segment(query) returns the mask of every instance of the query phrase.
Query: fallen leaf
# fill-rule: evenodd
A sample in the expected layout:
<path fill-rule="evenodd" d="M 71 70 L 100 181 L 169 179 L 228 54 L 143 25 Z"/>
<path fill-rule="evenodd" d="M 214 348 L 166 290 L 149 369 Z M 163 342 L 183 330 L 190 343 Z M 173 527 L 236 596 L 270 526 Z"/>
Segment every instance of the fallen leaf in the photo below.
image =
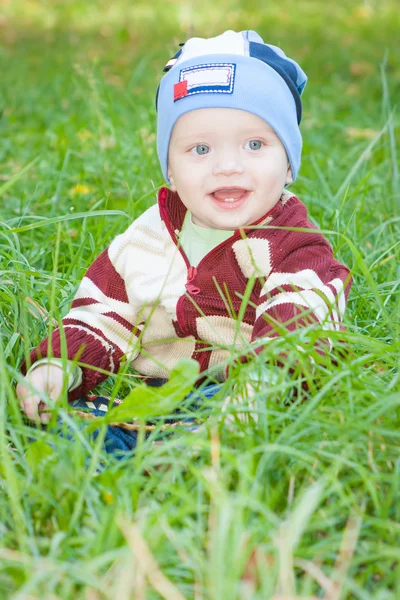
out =
<path fill-rule="evenodd" d="M 368 128 L 359 128 L 347 127 L 346 132 L 347 136 L 353 139 L 372 139 L 379 135 L 379 131 Z"/>
<path fill-rule="evenodd" d="M 360 19 L 369 20 L 373 15 L 373 9 L 370 5 L 366 5 L 364 4 L 354 8 L 352 12 L 352 17 L 356 19 Z"/>
<path fill-rule="evenodd" d="M 350 96 L 354 96 L 359 95 L 360 91 L 360 87 L 358 84 L 354 83 L 352 84 L 351 84 L 345 89 L 345 93 Z"/>
<path fill-rule="evenodd" d="M 350 66 L 350 71 L 353 75 L 358 76 L 360 76 L 368 74 L 374 71 L 375 69 L 375 65 L 365 61 L 359 61 L 361 62 L 352 63 Z"/>

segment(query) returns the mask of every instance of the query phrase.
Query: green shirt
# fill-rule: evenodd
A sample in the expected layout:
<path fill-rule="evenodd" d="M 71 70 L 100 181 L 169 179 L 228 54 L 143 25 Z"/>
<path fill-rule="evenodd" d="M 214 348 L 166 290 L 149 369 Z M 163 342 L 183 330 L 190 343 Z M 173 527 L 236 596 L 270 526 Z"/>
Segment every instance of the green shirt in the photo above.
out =
<path fill-rule="evenodd" d="M 212 250 L 218 245 L 233 235 L 234 231 L 228 230 L 222 230 L 202 227 L 193 223 L 191 213 L 187 211 L 179 238 L 180 243 L 189 261 L 192 266 L 197 266 L 202 259 Z"/>

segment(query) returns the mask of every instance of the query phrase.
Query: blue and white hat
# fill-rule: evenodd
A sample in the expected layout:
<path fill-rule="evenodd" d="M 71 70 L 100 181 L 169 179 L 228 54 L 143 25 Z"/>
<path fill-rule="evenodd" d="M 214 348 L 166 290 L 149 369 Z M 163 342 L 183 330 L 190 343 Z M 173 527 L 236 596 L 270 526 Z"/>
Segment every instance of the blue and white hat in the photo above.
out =
<path fill-rule="evenodd" d="M 295 61 L 287 57 L 280 48 L 264 43 L 261 37 L 254 31 L 235 32 L 230 30 L 215 38 L 190 38 L 165 67 L 166 75 L 162 78 L 157 92 L 156 105 L 158 114 L 157 123 L 157 146 L 159 158 L 164 176 L 167 181 L 168 150 L 170 139 L 175 122 L 185 113 L 202 108 L 231 108 L 244 110 L 252 113 L 263 119 L 273 128 L 285 147 L 292 170 L 293 181 L 300 167 L 302 140 L 299 128 L 302 112 L 301 95 L 307 81 L 307 76 Z"/>

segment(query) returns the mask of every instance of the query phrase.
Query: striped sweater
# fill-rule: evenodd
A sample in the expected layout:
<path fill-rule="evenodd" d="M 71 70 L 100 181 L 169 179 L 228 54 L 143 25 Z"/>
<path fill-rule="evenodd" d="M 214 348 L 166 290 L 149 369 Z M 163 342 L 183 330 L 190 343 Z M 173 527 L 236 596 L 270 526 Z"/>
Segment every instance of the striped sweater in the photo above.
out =
<path fill-rule="evenodd" d="M 317 322 L 326 330 L 340 330 L 350 283 L 349 269 L 334 259 L 330 244 L 307 219 L 307 210 L 297 197 L 285 191 L 280 200 L 265 216 L 248 228 L 235 231 L 233 235 L 206 255 L 196 267 L 191 266 L 178 241 L 186 210 L 178 195 L 166 188 L 161 188 L 157 203 L 139 217 L 101 253 L 89 268 L 79 287 L 69 312 L 63 320 L 63 330 L 69 359 L 79 358 L 79 362 L 96 367 L 82 369 L 82 384 L 68 395 L 70 400 L 80 397 L 107 377 L 96 368 L 115 373 L 123 360 L 130 360 L 135 371 L 147 377 L 167 377 L 171 369 L 180 358 L 191 357 L 198 361 L 202 372 L 208 369 L 220 380 L 224 379 L 226 371 L 223 364 L 232 349 L 239 350 L 260 339 L 260 345 L 278 334 L 276 323 L 291 329 Z M 31 364 L 48 354 L 49 339 L 44 339 L 31 354 Z M 61 357 L 62 337 L 59 330 L 54 330 L 51 341 L 52 356 Z M 237 319 L 250 278 L 252 284 L 250 297 L 239 324 Z M 290 228 L 306 228 L 310 231 L 294 231 Z"/>

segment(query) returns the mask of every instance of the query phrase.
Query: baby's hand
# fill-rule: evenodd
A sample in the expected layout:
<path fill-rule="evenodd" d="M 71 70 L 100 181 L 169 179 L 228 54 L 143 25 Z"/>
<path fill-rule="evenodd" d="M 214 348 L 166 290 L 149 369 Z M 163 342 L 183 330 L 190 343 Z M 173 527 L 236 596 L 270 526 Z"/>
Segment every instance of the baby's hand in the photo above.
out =
<path fill-rule="evenodd" d="M 35 391 L 46 393 L 53 401 L 57 401 L 61 394 L 63 387 L 64 372 L 60 366 L 52 364 L 44 364 L 39 366 L 25 377 L 24 382 L 29 382 L 29 387 L 24 383 L 19 383 L 16 388 L 16 394 L 20 401 L 20 407 L 25 413 L 30 420 L 48 423 L 51 417 L 50 413 L 46 411 L 46 405 Z"/>

